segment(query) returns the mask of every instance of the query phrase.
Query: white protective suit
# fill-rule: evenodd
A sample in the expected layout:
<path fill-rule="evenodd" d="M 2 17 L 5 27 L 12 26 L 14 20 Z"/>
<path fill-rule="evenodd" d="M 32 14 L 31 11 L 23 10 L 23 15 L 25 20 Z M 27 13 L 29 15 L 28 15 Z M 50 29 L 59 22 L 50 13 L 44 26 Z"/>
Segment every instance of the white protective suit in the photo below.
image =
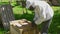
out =
<path fill-rule="evenodd" d="M 43 22 L 48 20 L 52 18 L 54 13 L 52 9 L 48 3 L 44 1 L 36 0 L 27 0 L 26 2 L 26 6 L 27 10 L 31 5 L 34 9 L 35 7 L 34 13 L 35 11 L 35 15 L 34 20 L 37 25 L 41 24 Z"/>

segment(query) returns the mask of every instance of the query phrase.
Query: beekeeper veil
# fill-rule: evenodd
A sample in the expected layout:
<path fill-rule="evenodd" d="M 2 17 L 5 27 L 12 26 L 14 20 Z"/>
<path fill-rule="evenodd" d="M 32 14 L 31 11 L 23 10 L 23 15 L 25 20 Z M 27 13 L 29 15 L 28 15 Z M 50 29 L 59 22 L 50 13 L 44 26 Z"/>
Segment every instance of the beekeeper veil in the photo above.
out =
<path fill-rule="evenodd" d="M 34 0 L 26 0 L 26 8 L 28 8 L 33 5 L 34 5 Z"/>

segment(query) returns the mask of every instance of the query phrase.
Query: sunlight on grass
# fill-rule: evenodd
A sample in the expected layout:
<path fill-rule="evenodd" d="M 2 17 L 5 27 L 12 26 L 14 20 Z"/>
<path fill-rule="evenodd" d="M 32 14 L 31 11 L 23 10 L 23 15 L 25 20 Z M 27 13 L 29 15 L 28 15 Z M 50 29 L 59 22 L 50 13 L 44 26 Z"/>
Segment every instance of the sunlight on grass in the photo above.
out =
<path fill-rule="evenodd" d="M 15 6 L 13 9 L 14 14 L 22 14 L 24 10 L 25 13 L 26 12 L 26 8 L 22 8 L 22 6 Z M 27 11 L 29 14 L 33 14 L 31 13 L 33 12 L 27 9 Z"/>
<path fill-rule="evenodd" d="M 23 9 L 21 8 L 19 7 L 21 6 L 17 6 L 13 8 L 14 15 L 15 14 L 20 14 Z"/>
<path fill-rule="evenodd" d="M 56 26 L 59 28 L 60 28 L 60 26 Z"/>
<path fill-rule="evenodd" d="M 52 6 L 53 10 L 55 11 L 60 9 L 60 7 L 58 6 Z"/>
<path fill-rule="evenodd" d="M 9 0 L 0 0 L 0 2 L 9 2 Z M 15 2 L 17 0 L 12 0 L 10 1 Z"/>

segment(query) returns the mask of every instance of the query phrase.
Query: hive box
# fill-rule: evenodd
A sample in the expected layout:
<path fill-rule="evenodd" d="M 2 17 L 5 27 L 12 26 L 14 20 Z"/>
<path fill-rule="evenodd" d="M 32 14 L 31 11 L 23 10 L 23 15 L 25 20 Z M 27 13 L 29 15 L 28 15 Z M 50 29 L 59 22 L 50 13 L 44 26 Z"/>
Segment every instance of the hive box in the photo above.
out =
<path fill-rule="evenodd" d="M 37 27 L 33 26 L 33 28 L 31 22 L 29 24 L 26 20 L 26 22 L 23 20 L 25 22 L 21 23 L 21 20 L 16 20 L 14 21 L 9 21 L 11 22 L 10 25 L 10 34 L 39 34 L 39 30 L 38 32 Z M 24 25 L 24 23 L 25 23 L 25 24 Z"/>

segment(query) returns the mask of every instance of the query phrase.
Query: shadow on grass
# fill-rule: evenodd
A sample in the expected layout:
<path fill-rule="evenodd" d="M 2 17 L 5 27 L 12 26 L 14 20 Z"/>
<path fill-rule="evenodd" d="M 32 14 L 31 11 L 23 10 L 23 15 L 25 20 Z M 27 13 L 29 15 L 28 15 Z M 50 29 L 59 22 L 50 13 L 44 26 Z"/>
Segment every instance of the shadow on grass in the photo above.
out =
<path fill-rule="evenodd" d="M 14 14 L 16 20 L 22 19 L 26 19 L 32 21 L 33 20 L 34 14 Z"/>
<path fill-rule="evenodd" d="M 2 34 L 4 30 L 3 25 L 2 24 L 0 24 L 0 34 Z M 1 23 L 1 22 L 0 22 Z"/>
<path fill-rule="evenodd" d="M 49 29 L 49 32 L 53 34 L 53 33 L 58 34 L 60 34 L 60 13 L 58 9 L 56 12 L 55 10 L 55 12 L 51 25 Z"/>

